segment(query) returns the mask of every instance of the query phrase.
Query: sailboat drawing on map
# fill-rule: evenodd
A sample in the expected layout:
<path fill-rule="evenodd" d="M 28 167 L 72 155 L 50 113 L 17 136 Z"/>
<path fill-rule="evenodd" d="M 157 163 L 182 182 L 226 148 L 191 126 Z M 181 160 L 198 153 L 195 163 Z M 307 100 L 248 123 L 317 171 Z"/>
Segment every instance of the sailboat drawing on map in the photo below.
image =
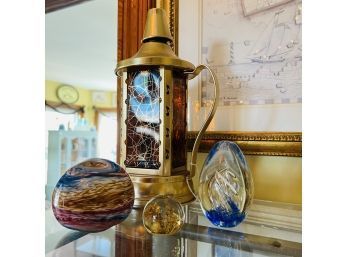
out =
<path fill-rule="evenodd" d="M 270 1 L 262 0 L 222 0 L 216 1 L 203 1 L 202 18 L 201 58 L 215 70 L 221 86 L 221 95 L 220 104 L 227 106 L 235 104 L 274 104 L 299 103 L 303 100 L 301 96 L 302 82 L 302 0 L 274 0 Z M 208 103 L 213 97 L 214 90 L 209 76 L 206 74 L 202 76 L 202 89 L 201 93 L 202 105 Z M 221 18 L 213 12 L 227 14 Z M 215 2 L 214 6 L 206 4 L 208 2 Z M 225 26 L 221 24 L 233 24 L 233 26 Z M 243 6 L 239 5 L 242 1 Z"/>
<path fill-rule="evenodd" d="M 298 25 L 293 22 L 280 22 L 280 17 L 284 10 L 282 9 L 275 13 L 271 20 L 270 20 L 258 39 L 254 44 L 249 53 L 247 57 L 251 62 L 262 63 L 267 63 L 282 62 L 286 60 L 293 59 L 301 60 L 301 48 L 300 41 L 299 37 L 301 33 L 301 25 Z M 296 26 L 298 28 L 293 28 Z"/>

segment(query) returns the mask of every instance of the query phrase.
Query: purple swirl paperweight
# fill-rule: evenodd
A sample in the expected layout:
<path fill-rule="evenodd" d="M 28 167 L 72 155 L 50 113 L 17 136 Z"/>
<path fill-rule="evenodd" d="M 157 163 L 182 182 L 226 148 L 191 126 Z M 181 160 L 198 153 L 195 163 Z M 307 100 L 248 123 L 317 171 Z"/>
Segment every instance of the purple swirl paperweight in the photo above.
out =
<path fill-rule="evenodd" d="M 65 227 L 76 230 L 90 232 L 97 232 L 105 230 L 125 220 L 131 211 L 134 201 L 134 189 L 133 184 L 128 174 L 120 166 L 113 162 L 108 160 L 95 158 L 87 160 L 76 165 L 69 169 L 59 180 L 52 194 L 52 208 L 55 216 L 59 223 Z"/>

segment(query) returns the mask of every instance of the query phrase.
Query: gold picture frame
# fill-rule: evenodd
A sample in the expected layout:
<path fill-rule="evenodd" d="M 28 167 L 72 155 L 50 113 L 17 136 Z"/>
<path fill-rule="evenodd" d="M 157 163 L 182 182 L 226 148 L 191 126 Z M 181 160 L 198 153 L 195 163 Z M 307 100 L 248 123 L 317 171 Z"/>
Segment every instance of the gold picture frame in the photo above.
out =
<path fill-rule="evenodd" d="M 170 31 L 173 37 L 173 42 L 172 47 L 175 53 L 178 54 L 178 21 L 179 23 L 178 14 L 178 9 L 179 3 L 178 5 L 178 0 L 156 0 L 156 7 L 161 8 L 165 10 L 167 14 L 168 22 Z"/>
<path fill-rule="evenodd" d="M 223 140 L 233 141 L 238 144 L 241 149 L 246 155 L 277 156 L 298 157 L 302 156 L 302 132 L 249 132 L 227 131 L 217 131 L 215 132 L 206 132 L 203 137 L 199 148 L 199 152 L 207 153 L 216 142 Z M 197 132 L 189 131 L 187 140 L 188 151 L 192 150 L 195 139 L 197 135 Z"/>

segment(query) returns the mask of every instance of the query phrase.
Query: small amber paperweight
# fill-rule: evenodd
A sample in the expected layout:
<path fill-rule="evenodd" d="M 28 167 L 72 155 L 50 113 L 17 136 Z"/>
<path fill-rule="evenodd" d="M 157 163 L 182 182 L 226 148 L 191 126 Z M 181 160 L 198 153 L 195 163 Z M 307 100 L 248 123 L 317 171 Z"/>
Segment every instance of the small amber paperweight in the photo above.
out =
<path fill-rule="evenodd" d="M 185 215 L 184 210 L 181 204 L 174 198 L 170 195 L 160 195 L 153 198 L 148 202 L 144 208 L 143 213 L 143 220 L 144 226 L 149 233 L 157 235 L 171 235 L 177 233 L 182 227 L 184 223 L 185 219 Z"/>

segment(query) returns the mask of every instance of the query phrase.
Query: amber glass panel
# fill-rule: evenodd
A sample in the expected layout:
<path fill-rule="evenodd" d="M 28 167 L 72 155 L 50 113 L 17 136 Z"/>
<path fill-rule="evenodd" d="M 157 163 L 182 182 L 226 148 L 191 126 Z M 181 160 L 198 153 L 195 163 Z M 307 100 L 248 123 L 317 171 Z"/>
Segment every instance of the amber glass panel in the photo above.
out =
<path fill-rule="evenodd" d="M 172 148 L 172 167 L 175 168 L 182 167 L 186 167 L 186 105 L 186 95 L 187 83 L 186 76 L 181 72 L 173 71 L 173 125 Z"/>
<path fill-rule="evenodd" d="M 127 87 L 127 117 L 126 124 L 127 128 L 126 147 L 126 158 L 125 163 L 126 167 L 156 169 L 160 167 L 159 157 L 160 133 L 160 83 L 161 79 L 159 69 L 157 68 L 138 71 L 128 72 L 128 76 L 126 81 Z"/>

